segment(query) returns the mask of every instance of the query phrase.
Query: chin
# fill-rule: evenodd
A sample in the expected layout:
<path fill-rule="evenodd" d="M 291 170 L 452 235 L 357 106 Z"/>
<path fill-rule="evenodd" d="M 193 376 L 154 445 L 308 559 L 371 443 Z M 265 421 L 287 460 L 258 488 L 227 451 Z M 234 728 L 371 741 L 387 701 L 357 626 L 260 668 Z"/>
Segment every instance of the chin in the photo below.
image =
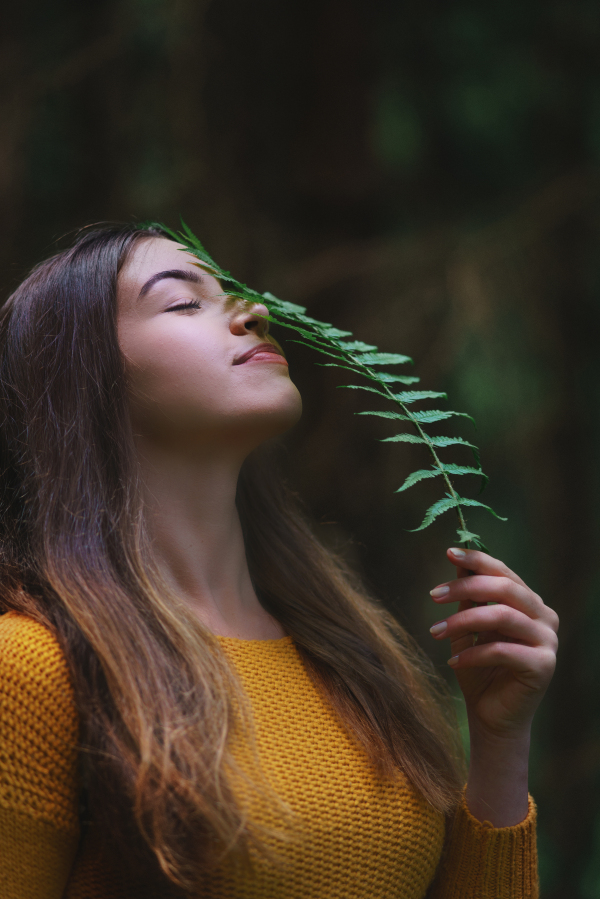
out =
<path fill-rule="evenodd" d="M 280 435 L 290 429 L 300 420 L 302 412 L 302 401 L 299 393 L 295 387 L 290 391 L 285 402 L 281 402 L 274 403 L 265 409 L 257 412 L 257 423 L 264 427 L 265 433 L 265 439 Z"/>
<path fill-rule="evenodd" d="M 178 408 L 167 404 L 158 412 L 154 405 L 151 409 L 136 409 L 133 418 L 134 431 L 141 437 L 147 437 L 151 442 L 174 448 L 208 447 L 221 448 L 226 454 L 234 448 L 236 453 L 246 454 L 265 442 L 284 433 L 297 423 L 302 414 L 302 401 L 297 389 L 289 379 L 284 385 L 273 391 L 252 391 L 243 396 L 236 396 L 234 406 L 198 410 L 192 397 Z"/>
<path fill-rule="evenodd" d="M 249 444 L 252 449 L 264 442 L 285 433 L 299 421 L 302 413 L 302 400 L 296 387 L 290 381 L 291 390 L 287 390 L 285 397 L 281 396 L 274 398 L 272 402 L 249 411 L 241 430 L 246 432 Z"/>

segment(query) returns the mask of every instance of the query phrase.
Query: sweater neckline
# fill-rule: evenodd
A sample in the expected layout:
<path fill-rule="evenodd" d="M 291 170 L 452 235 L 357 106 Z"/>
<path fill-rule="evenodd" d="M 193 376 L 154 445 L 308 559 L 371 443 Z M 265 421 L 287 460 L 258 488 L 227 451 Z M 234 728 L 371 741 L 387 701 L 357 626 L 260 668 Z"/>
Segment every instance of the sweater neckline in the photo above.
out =
<path fill-rule="evenodd" d="M 282 646 L 291 644 L 293 640 L 289 634 L 279 638 L 257 639 L 247 639 L 234 637 L 230 637 L 222 635 L 215 635 L 218 641 L 237 645 L 258 646 Z"/>

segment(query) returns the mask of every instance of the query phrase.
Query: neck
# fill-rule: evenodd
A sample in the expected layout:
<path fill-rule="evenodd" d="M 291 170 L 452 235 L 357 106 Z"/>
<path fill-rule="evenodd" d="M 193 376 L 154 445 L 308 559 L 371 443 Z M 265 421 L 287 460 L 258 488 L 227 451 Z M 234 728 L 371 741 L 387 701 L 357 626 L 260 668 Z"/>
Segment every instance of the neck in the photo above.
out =
<path fill-rule="evenodd" d="M 180 452 L 139 440 L 138 445 L 153 550 L 167 583 L 188 605 L 207 628 L 217 634 L 245 639 L 265 639 L 281 637 L 284 633 L 279 624 L 267 614 L 259 602 L 250 578 L 239 516 L 235 501 L 237 483 L 242 461 L 224 452 L 205 451 L 193 456 L 183 456 Z"/>

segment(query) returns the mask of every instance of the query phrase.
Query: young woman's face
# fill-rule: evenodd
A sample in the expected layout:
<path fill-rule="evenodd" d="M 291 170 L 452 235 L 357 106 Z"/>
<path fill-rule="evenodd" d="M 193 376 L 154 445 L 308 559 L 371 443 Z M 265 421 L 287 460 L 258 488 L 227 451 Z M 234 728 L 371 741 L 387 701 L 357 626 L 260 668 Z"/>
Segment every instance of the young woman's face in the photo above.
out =
<path fill-rule="evenodd" d="M 134 431 L 155 441 L 191 448 L 211 447 L 247 452 L 264 440 L 285 430 L 297 421 L 301 413 L 301 397 L 289 377 L 288 366 L 276 342 L 267 335 L 268 323 L 259 316 L 268 314 L 265 306 L 249 306 L 225 296 L 219 282 L 203 270 L 192 255 L 181 251 L 180 245 L 165 239 L 151 238 L 136 246 L 120 275 L 118 287 L 118 324 L 119 342 L 126 361 Z"/>

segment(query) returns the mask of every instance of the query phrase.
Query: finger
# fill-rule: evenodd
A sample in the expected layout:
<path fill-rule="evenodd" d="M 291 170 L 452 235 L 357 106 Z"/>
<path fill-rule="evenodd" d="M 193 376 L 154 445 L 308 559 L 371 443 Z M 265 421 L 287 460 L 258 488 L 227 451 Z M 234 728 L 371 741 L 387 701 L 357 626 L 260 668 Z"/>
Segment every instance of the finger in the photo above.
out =
<path fill-rule="evenodd" d="M 517 574 L 512 571 L 500 560 L 498 560 L 483 552 L 475 550 L 465 550 L 458 548 L 452 548 L 447 550 L 447 555 L 449 559 L 460 571 L 463 570 L 476 574 L 507 577 L 521 585 L 526 586 L 524 582 Z"/>
<path fill-rule="evenodd" d="M 455 655 L 448 660 L 448 664 L 454 669 L 501 667 L 505 668 L 516 674 L 529 677 L 533 681 L 542 684 L 547 683 L 553 674 L 556 663 L 556 655 L 549 647 L 531 647 L 523 644 L 503 642 L 498 641 L 470 647 Z"/>
<path fill-rule="evenodd" d="M 533 646 L 548 645 L 556 651 L 558 643 L 556 635 L 547 625 L 538 619 L 533 619 L 518 610 L 505 605 L 495 605 L 474 608 L 456 613 L 445 620 L 436 623 L 430 629 L 431 635 L 440 640 L 448 638 L 453 642 L 476 633 L 483 635 L 492 632 L 498 635 L 523 642 Z"/>
<path fill-rule="evenodd" d="M 465 603 L 486 603 L 490 602 L 508 605 L 521 611 L 533 618 L 545 618 L 548 611 L 541 598 L 527 587 L 508 578 L 503 576 L 472 575 L 471 577 L 461 578 L 434 588 L 430 593 L 433 599 L 440 604 L 456 602 Z"/>

